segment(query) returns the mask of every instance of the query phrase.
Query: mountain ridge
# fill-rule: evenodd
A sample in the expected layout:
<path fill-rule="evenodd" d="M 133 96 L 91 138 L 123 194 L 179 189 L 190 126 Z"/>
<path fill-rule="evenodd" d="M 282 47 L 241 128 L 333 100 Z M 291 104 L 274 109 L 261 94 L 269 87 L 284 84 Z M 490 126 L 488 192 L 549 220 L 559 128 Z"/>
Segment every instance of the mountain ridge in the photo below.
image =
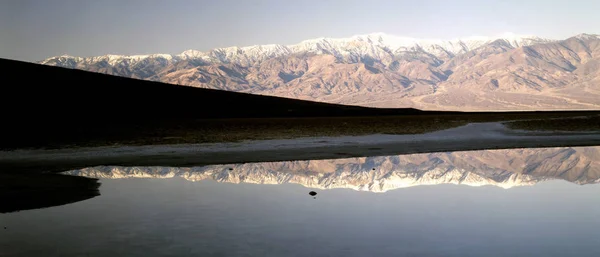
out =
<path fill-rule="evenodd" d="M 408 107 L 429 110 L 473 110 L 477 111 L 530 110 L 587 110 L 600 108 L 600 48 L 600 35 L 581 34 L 562 40 L 507 34 L 496 37 L 476 37 L 443 41 L 399 37 L 381 33 L 374 33 L 346 38 L 321 38 L 306 40 L 294 45 L 261 45 L 238 47 L 217 48 L 206 52 L 187 50 L 178 55 L 159 54 L 126 56 L 110 55 L 83 58 L 68 56 L 51 57 L 40 62 L 42 64 L 72 68 L 186 86 L 208 88 L 342 104 L 356 104 L 371 107 L 397 108 Z"/>
<path fill-rule="evenodd" d="M 207 51 L 201 51 L 193 49 L 189 49 L 177 54 L 166 54 L 162 53 L 150 54 L 121 55 L 115 54 L 109 54 L 98 56 L 78 57 L 67 54 L 47 58 L 36 62 L 45 64 L 55 58 L 65 58 L 82 59 L 103 57 L 111 59 L 123 58 L 124 59 L 142 59 L 155 57 L 159 57 L 167 59 L 176 58 L 186 59 L 191 58 L 202 58 L 210 52 L 215 51 L 233 52 L 234 51 L 267 48 L 277 49 L 288 48 L 291 52 L 300 52 L 304 50 L 302 46 L 322 43 L 326 42 L 349 43 L 356 40 L 365 41 L 376 39 L 386 42 L 395 42 L 395 44 L 380 44 L 388 47 L 394 45 L 396 49 L 403 47 L 413 47 L 417 45 L 432 45 L 448 43 L 459 43 L 457 42 L 469 43 L 470 48 L 474 48 L 474 46 L 480 46 L 481 42 L 491 42 L 499 39 L 508 41 L 520 45 L 522 41 L 528 40 L 553 41 L 552 39 L 546 39 L 531 35 L 518 35 L 511 33 L 504 33 L 493 37 L 478 36 L 450 39 L 426 39 L 406 37 L 402 37 L 380 32 L 364 34 L 343 38 L 336 38 L 322 37 L 313 39 L 303 40 L 296 44 L 285 45 L 283 44 L 261 44 L 257 45 L 220 47 L 211 49 Z"/>

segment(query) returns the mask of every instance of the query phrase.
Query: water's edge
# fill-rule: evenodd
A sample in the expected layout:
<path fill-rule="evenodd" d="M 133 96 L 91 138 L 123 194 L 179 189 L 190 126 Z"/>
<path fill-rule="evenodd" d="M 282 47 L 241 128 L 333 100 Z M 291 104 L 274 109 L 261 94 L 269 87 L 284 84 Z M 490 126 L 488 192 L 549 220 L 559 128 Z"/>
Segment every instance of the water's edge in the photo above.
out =
<path fill-rule="evenodd" d="M 141 146 L 106 147 L 48 150 L 21 150 L 0 152 L 0 170 L 18 172 L 56 172 L 101 165 L 136 166 L 169 166 L 186 167 L 219 164 L 281 161 L 326 159 L 420 153 L 496 149 L 529 148 L 577 146 L 593 146 L 600 145 L 600 133 L 575 134 L 527 132 L 509 129 L 500 123 L 491 122 L 489 123 L 474 123 L 456 128 L 424 134 L 410 135 L 382 135 L 306 138 L 279 140 L 248 141 L 239 143 L 230 143 L 183 145 Z"/>

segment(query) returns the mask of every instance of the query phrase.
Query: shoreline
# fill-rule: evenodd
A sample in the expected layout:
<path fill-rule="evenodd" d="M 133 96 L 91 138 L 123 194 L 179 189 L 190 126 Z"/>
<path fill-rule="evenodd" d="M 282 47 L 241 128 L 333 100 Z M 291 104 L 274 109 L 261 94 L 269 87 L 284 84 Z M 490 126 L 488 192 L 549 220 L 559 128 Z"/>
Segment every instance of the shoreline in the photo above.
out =
<path fill-rule="evenodd" d="M 0 171 L 5 172 L 59 172 L 88 167 L 108 165 L 119 166 L 171 166 L 186 167 L 221 164 L 342 158 L 435 152 L 522 148 L 532 148 L 578 146 L 593 146 L 600 145 L 600 132 L 564 132 L 532 131 L 511 129 L 499 122 L 486 122 L 482 123 L 471 123 L 459 127 L 421 134 L 398 135 L 378 134 L 362 136 L 310 137 L 287 139 L 246 141 L 231 143 L 215 143 L 162 145 L 72 148 L 48 150 L 24 150 L 0 151 Z"/>

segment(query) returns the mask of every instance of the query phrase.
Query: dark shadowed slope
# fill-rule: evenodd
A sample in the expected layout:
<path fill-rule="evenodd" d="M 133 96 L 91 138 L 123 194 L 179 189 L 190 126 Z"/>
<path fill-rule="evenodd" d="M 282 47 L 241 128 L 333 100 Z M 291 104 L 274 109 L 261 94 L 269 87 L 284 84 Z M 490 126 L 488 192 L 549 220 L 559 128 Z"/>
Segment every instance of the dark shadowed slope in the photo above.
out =
<path fill-rule="evenodd" d="M 5 85 L 2 89 L 3 100 L 2 107 L 9 109 L 25 120 L 24 113 L 36 118 L 53 119 L 72 119 L 101 121 L 98 119 L 114 120 L 125 119 L 125 120 L 150 118 L 157 119 L 194 118 L 223 118 L 333 116 L 420 113 L 415 109 L 379 109 L 321 103 L 284 98 L 230 92 L 218 90 L 187 87 L 120 77 L 78 70 L 55 67 L 31 63 L 0 59 L 0 67 L 4 74 L 4 81 L 18 81 L 19 85 Z"/>
<path fill-rule="evenodd" d="M 0 90 L 0 105 L 2 124 L 0 128 L 0 149 L 83 146 L 92 146 L 114 144 L 147 144 L 215 142 L 251 139 L 266 139 L 272 137 L 342 135 L 386 133 L 420 133 L 461 125 L 455 122 L 457 115 L 470 120 L 474 117 L 497 120 L 506 120 L 531 115 L 540 118 L 541 113 L 473 113 L 422 111 L 415 109 L 385 109 L 340 105 L 189 87 L 126 78 L 84 71 L 9 60 L 0 59 L 0 68 L 3 72 L 4 82 Z M 320 117 L 320 120 L 312 119 L 288 120 L 300 117 Z M 560 115 L 574 116 L 582 113 L 564 112 Z M 444 115 L 443 123 L 430 118 L 439 118 Z M 376 116 L 395 116 L 386 120 Z M 331 119 L 322 117 L 347 117 L 344 119 Z M 249 121 L 242 118 L 263 118 Z M 214 119 L 229 119 L 227 122 Z M 365 116 L 369 118 L 347 118 Z M 274 132 L 273 127 L 281 128 Z M 263 131 L 260 135 L 252 134 Z M 270 118 L 286 118 L 286 120 Z M 303 132 L 312 129 L 310 133 Z"/>
<path fill-rule="evenodd" d="M 394 114 L 413 114 L 422 112 L 415 109 L 379 109 L 329 104 L 281 98 L 188 87 L 119 77 L 96 73 L 3 59 L 0 59 L 0 68 L 3 72 L 3 84 L 0 94 L 2 98 L 0 105 L 3 126 L 0 133 L 1 148 L 44 146 L 44 142 L 54 142 L 77 138 L 81 141 L 105 133 L 106 129 L 118 126 L 132 134 L 137 129 L 157 125 L 171 127 L 184 121 L 211 118 L 254 118 L 279 117 L 352 116 Z M 114 134 L 126 133 L 125 131 L 110 131 Z"/>

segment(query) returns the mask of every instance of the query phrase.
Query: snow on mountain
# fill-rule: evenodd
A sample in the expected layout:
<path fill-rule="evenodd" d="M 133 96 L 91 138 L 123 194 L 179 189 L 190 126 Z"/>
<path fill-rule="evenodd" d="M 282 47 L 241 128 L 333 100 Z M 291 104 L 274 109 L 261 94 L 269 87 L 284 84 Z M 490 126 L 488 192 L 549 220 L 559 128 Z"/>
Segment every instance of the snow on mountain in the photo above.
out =
<path fill-rule="evenodd" d="M 430 39 L 419 39 L 404 37 L 399 37 L 382 33 L 371 34 L 351 37 L 351 39 L 361 41 L 369 42 L 374 45 L 391 49 L 395 52 L 419 48 L 436 56 L 443 51 L 455 55 L 467 52 L 497 40 L 504 40 L 514 47 L 525 46 L 540 43 L 550 42 L 553 40 L 539 38 L 539 37 L 523 35 L 517 35 L 513 33 L 506 33 L 493 37 L 486 37 L 476 36 L 459 39 L 448 40 Z"/>
<path fill-rule="evenodd" d="M 520 36 L 509 33 L 494 37 L 471 37 L 463 39 L 448 40 L 422 39 L 395 36 L 383 33 L 375 33 L 364 35 L 358 35 L 347 38 L 321 38 L 306 40 L 294 45 L 280 45 L 276 44 L 239 47 L 218 48 L 205 52 L 194 50 L 187 50 L 177 55 L 162 54 L 142 55 L 107 55 L 83 58 L 68 56 L 51 57 L 39 63 L 67 67 L 71 67 L 73 62 L 95 63 L 104 61 L 113 66 L 122 63 L 134 64 L 142 60 L 150 58 L 160 58 L 171 61 L 198 59 L 215 63 L 233 63 L 245 66 L 271 58 L 295 54 L 309 53 L 314 54 L 331 54 L 337 57 L 346 57 L 351 56 L 362 57 L 366 56 L 373 57 L 380 57 L 384 55 L 390 55 L 408 51 L 416 51 L 420 50 L 438 57 L 446 52 L 455 55 L 466 52 L 499 39 L 504 40 L 516 47 L 551 41 L 531 36 Z"/>
<path fill-rule="evenodd" d="M 579 34 L 574 37 L 576 38 L 585 40 L 594 39 L 600 39 L 600 35 L 596 34 L 591 34 L 581 33 L 583 34 Z"/>
<path fill-rule="evenodd" d="M 63 55 L 49 58 L 40 62 L 41 64 L 58 66 L 70 68 L 74 68 L 78 66 L 91 65 L 100 63 L 104 63 L 111 66 L 124 65 L 122 64 L 130 65 L 134 65 L 144 60 L 149 59 L 172 61 L 173 56 L 168 54 L 135 55 L 128 56 L 126 55 L 118 55 L 108 54 L 108 55 L 89 57 L 76 57 L 68 55 Z"/>

